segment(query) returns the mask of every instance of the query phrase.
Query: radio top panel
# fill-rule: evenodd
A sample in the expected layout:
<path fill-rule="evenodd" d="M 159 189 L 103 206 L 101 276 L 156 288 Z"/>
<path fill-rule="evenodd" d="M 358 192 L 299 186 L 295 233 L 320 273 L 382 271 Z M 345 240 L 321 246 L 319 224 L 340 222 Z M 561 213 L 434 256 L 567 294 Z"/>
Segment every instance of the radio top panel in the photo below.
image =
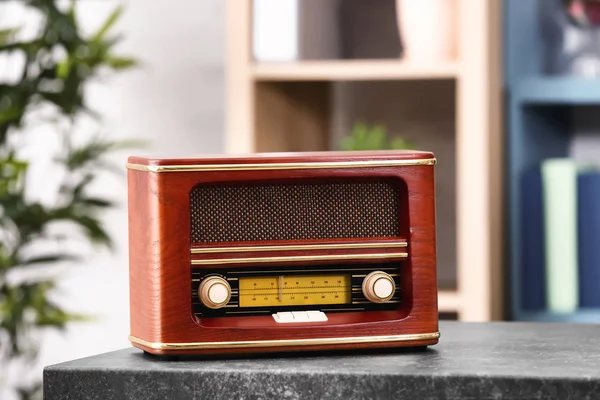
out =
<path fill-rule="evenodd" d="M 291 153 L 257 153 L 249 155 L 204 155 L 196 157 L 184 158 L 144 157 L 130 156 L 126 168 L 149 172 L 224 171 L 249 170 L 275 170 L 349 168 L 397 166 L 410 165 L 434 165 L 436 161 L 433 152 L 410 150 L 382 150 L 380 151 L 334 151 Z"/>

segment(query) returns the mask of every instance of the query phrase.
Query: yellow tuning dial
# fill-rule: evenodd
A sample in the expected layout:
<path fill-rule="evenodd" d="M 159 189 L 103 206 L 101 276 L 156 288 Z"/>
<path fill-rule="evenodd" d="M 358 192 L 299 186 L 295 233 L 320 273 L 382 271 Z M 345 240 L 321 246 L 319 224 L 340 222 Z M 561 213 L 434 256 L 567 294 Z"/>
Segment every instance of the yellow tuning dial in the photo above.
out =
<path fill-rule="evenodd" d="M 308 306 L 330 304 L 345 304 L 351 302 L 351 275 L 343 275 L 285 275 L 261 277 L 255 277 L 239 278 L 239 307 L 259 307 L 304 305 Z"/>

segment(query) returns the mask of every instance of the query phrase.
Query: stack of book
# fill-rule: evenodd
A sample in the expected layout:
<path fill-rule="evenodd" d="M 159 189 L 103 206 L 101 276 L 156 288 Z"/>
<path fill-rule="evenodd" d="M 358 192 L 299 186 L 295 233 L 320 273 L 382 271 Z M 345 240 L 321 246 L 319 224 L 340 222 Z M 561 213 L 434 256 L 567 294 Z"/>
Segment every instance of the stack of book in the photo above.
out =
<path fill-rule="evenodd" d="M 521 237 L 521 275 L 520 279 L 521 305 L 525 311 L 538 311 L 545 310 L 558 313 L 569 313 L 581 308 L 600 308 L 600 170 L 580 166 L 575 160 L 568 158 L 546 159 L 537 167 L 524 172 L 521 183 L 522 195 L 520 209 Z"/>

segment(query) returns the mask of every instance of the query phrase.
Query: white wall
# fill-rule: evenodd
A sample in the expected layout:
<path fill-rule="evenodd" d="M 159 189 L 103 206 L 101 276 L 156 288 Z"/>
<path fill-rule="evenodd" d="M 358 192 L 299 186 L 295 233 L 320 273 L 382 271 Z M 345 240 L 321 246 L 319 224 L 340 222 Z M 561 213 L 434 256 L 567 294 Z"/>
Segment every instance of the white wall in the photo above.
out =
<path fill-rule="evenodd" d="M 88 103 L 105 116 L 105 130 L 117 138 L 142 138 L 150 141 L 150 147 L 135 153 L 175 156 L 222 152 L 223 146 L 224 62 L 224 0 L 179 0 L 175 2 L 164 0 L 86 0 L 79 2 L 79 15 L 85 28 L 93 30 L 117 4 L 125 4 L 127 8 L 123 17 L 115 30 L 121 32 L 125 39 L 121 47 L 121 52 L 142 59 L 143 67 L 135 71 L 126 72 L 102 85 L 95 85 L 89 89 Z M 128 341 L 129 327 L 128 267 L 126 193 L 125 168 L 119 180 L 107 174 L 95 189 L 111 196 L 121 204 L 120 209 L 107 213 L 105 223 L 117 246 L 115 253 L 93 252 L 85 263 L 65 270 L 60 282 L 59 300 L 71 310 L 95 315 L 96 321 L 70 325 L 65 333 L 48 332 L 43 338 L 39 367 L 31 373 L 40 374 L 43 366 L 131 346 Z M 55 136 L 36 133 L 28 154 L 48 158 L 48 150 L 60 145 Z M 48 188 L 48 181 L 44 161 L 40 160 L 34 167 L 31 185 Z M 123 166 L 129 153 L 122 153 L 115 157 L 117 164 Z M 5 21 L 7 9 L 0 5 L 0 13 Z M 9 398 L 4 396 L 0 387 L 0 398 Z"/>

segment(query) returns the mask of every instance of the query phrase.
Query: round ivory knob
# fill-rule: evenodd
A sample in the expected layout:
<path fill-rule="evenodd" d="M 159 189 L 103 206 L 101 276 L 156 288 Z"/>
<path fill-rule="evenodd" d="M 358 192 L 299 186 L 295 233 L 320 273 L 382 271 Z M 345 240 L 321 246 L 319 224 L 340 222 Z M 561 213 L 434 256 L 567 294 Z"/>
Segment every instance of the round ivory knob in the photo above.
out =
<path fill-rule="evenodd" d="M 364 278 L 362 285 L 362 291 L 366 299 L 375 303 L 383 303 L 389 300 L 393 297 L 395 290 L 395 283 L 392 277 L 387 273 L 380 271 L 373 271 Z"/>
<path fill-rule="evenodd" d="M 231 295 L 231 288 L 228 282 L 223 278 L 215 276 L 211 276 L 203 280 L 199 287 L 198 293 L 201 301 L 205 306 L 213 309 L 217 309 L 223 307 L 229 302 Z"/>

